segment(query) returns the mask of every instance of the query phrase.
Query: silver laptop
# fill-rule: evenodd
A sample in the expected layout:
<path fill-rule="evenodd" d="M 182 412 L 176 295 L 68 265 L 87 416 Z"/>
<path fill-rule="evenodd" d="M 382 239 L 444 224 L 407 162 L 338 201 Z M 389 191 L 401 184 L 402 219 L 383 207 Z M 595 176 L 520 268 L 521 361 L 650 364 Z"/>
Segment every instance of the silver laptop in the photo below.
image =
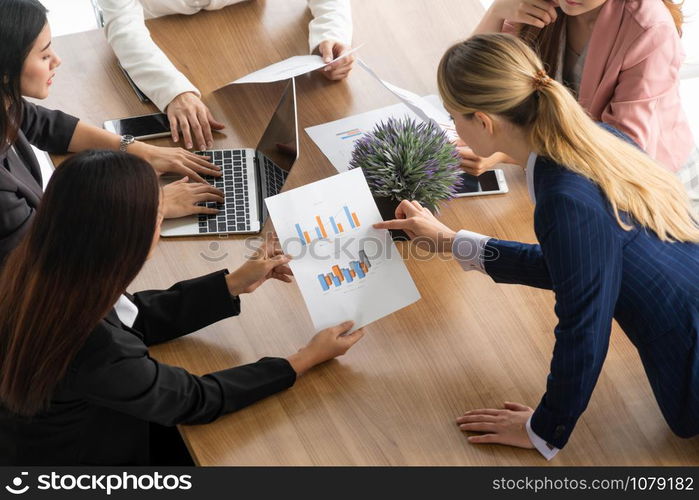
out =
<path fill-rule="evenodd" d="M 212 162 L 221 167 L 224 176 L 204 178 L 225 193 L 225 203 L 210 202 L 204 205 L 219 209 L 219 214 L 192 216 L 165 220 L 162 225 L 161 236 L 183 236 L 221 234 L 257 233 L 261 231 L 268 214 L 263 199 L 280 193 L 298 154 L 298 128 L 295 83 L 292 78 L 287 85 L 272 117 L 256 148 L 202 151 L 196 151 L 197 154 L 210 157 Z"/>

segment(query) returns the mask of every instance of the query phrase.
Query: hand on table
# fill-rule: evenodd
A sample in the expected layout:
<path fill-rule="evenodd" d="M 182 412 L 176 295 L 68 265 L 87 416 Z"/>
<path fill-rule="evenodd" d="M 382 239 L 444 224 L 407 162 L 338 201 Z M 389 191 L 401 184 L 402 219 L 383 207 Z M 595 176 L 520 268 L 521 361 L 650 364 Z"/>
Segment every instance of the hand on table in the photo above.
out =
<path fill-rule="evenodd" d="M 352 69 L 355 59 L 354 53 L 340 59 L 333 63 L 320 69 L 323 75 L 330 80 L 340 80 L 346 78 Z M 325 40 L 319 44 L 317 51 L 326 63 L 331 61 L 352 48 L 348 45 L 332 40 Z"/>
<path fill-rule="evenodd" d="M 496 0 L 492 6 L 493 12 L 497 13 L 499 17 L 513 23 L 520 23 L 542 28 L 551 23 L 556 21 L 557 17 L 556 7 L 558 6 L 558 0 Z"/>
<path fill-rule="evenodd" d="M 484 434 L 468 437 L 468 442 L 476 444 L 501 444 L 530 449 L 534 448 L 529 438 L 526 428 L 526 423 L 534 412 L 532 408 L 517 403 L 505 402 L 504 409 L 480 409 L 468 411 L 462 416 L 457 418 L 456 421 L 462 431 L 471 431 L 480 432 Z"/>
<path fill-rule="evenodd" d="M 283 253 L 276 238 L 269 236 L 252 257 L 236 270 L 229 274 L 226 279 L 229 287 L 229 291 L 233 296 L 252 292 L 269 279 L 276 279 L 290 284 L 293 273 L 287 264 L 292 258 Z"/>
<path fill-rule="evenodd" d="M 320 331 L 309 341 L 307 345 L 288 358 L 289 363 L 299 376 L 314 366 L 343 355 L 357 342 L 363 337 L 364 333 L 363 329 L 359 329 L 349 334 L 347 334 L 354 324 L 352 321 L 347 321 L 339 325 Z"/>
<path fill-rule="evenodd" d="M 179 133 L 181 132 L 184 144 L 187 149 L 192 149 L 195 143 L 200 150 L 213 148 L 213 141 L 212 130 L 220 130 L 225 128 L 224 124 L 217 122 L 208 108 L 194 92 L 185 92 L 175 97 L 166 108 L 167 115 L 170 123 L 172 141 L 179 142 Z"/>
<path fill-rule="evenodd" d="M 443 252 L 451 251 L 453 240 L 456 233 L 438 220 L 429 210 L 423 207 L 416 201 L 403 200 L 396 209 L 396 219 L 377 223 L 373 227 L 377 229 L 395 229 L 405 231 L 412 240 L 434 252 L 438 251 Z"/>
<path fill-rule="evenodd" d="M 198 204 L 205 202 L 213 202 L 224 203 L 223 192 L 216 188 L 206 183 L 188 183 L 188 176 L 183 178 L 173 182 L 163 187 L 163 214 L 164 218 L 176 218 L 194 214 L 217 214 L 218 210 L 214 208 L 209 208 Z"/>

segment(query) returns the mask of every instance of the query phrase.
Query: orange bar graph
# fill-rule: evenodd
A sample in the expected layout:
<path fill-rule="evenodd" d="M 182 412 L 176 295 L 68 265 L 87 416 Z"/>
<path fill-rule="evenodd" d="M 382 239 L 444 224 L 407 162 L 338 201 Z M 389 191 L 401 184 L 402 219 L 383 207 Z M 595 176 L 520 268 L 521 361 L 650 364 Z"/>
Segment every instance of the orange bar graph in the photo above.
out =
<path fill-rule="evenodd" d="M 358 218 L 355 212 L 352 213 L 352 218 L 354 222 L 356 227 L 360 227 L 360 223 Z"/>
<path fill-rule="evenodd" d="M 345 279 L 338 265 L 336 265 L 332 267 L 332 271 L 341 282 Z"/>
<path fill-rule="evenodd" d="M 306 231 L 303 232 L 304 236 L 307 243 L 310 243 L 311 241 L 311 239 L 308 232 Z"/>
<path fill-rule="evenodd" d="M 365 274 L 368 273 L 368 269 L 365 263 L 361 262 L 363 263 L 360 263 L 360 266 L 362 270 Z"/>
<path fill-rule="evenodd" d="M 320 217 L 318 216 L 316 216 L 316 220 L 320 229 L 323 238 L 327 238 L 327 233 L 322 222 Z"/>
<path fill-rule="evenodd" d="M 327 284 L 328 285 L 332 285 L 332 281 L 329 275 L 327 275 L 325 276 L 325 280 Z"/>
<path fill-rule="evenodd" d="M 353 278 L 356 277 L 356 274 L 354 270 L 350 270 L 350 274 Z"/>
<path fill-rule="evenodd" d="M 338 226 L 338 230 L 341 232 L 344 232 L 343 226 L 339 223 L 336 225 Z"/>

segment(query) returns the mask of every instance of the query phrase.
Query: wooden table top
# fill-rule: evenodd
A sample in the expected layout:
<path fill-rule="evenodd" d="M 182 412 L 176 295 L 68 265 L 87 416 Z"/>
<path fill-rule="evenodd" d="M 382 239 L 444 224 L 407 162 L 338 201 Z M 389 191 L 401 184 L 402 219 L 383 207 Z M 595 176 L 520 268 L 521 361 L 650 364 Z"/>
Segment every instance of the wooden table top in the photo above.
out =
<path fill-rule="evenodd" d="M 536 406 L 544 391 L 554 340 L 553 293 L 514 285 L 498 285 L 478 272 L 465 273 L 447 257 L 429 257 L 408 243 L 398 245 L 423 298 L 417 303 L 366 327 L 366 337 L 345 356 L 308 372 L 291 389 L 207 425 L 179 427 L 198 465 L 547 465 L 537 451 L 468 443 L 454 419 L 468 409 L 500 406 L 506 399 Z M 148 21 L 154 39 L 200 90 L 215 116 L 227 125 L 224 134 L 216 134 L 215 148 L 254 146 L 267 123 L 283 84 L 228 87 L 212 94 L 221 85 L 268 64 L 307 52 L 307 24 L 311 17 L 303 0 L 258 0 L 192 16 L 175 16 Z M 615 324 L 607 360 L 589 406 L 566 447 L 550 465 L 699 465 L 699 439 L 683 440 L 673 435 L 660 414 L 634 347 Z M 353 0 L 355 45 L 366 43 L 359 55 L 386 80 L 422 95 L 436 92 L 436 67 L 446 47 L 468 36 L 484 11 L 477 0 Z M 151 350 L 157 359 L 203 374 L 270 356 L 286 356 L 305 344 L 315 332 L 296 284 L 269 283 L 242 299 L 242 314 Z M 155 107 L 140 103 L 126 82 L 101 32 L 95 31 L 55 38 L 55 47 L 63 61 L 46 106 L 61 109 L 100 126 L 104 120 L 153 112 Z M 291 188 L 332 175 L 334 168 L 305 133 L 304 128 L 398 102 L 359 67 L 345 81 L 333 84 L 317 73 L 297 78 L 301 156 L 288 183 Z M 504 239 L 534 242 L 532 210 L 521 168 L 505 166 L 509 194 L 453 200 L 443 205 L 440 217 L 449 226 L 477 231 Z M 130 289 L 166 288 L 176 281 L 241 264 L 251 243 L 243 237 L 165 239 Z"/>

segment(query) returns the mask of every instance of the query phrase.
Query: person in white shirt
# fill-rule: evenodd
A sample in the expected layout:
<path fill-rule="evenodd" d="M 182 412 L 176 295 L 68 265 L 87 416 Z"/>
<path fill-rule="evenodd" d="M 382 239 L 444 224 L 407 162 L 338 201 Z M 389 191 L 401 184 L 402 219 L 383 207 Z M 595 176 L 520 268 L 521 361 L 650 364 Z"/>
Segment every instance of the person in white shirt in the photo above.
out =
<path fill-rule="evenodd" d="M 153 41 L 145 24 L 145 19 L 174 14 L 192 15 L 202 10 L 216 10 L 244 0 L 97 0 L 103 16 L 106 37 L 121 64 L 136 84 L 160 110 L 167 113 L 170 123 L 173 142 L 178 142 L 181 135 L 186 147 L 210 148 L 213 142 L 212 130 L 219 130 L 223 128 L 200 99 L 201 93 L 172 63 Z M 320 54 L 327 63 L 349 49 L 352 35 L 352 24 L 350 0 L 307 0 L 313 19 L 309 25 L 309 52 Z M 355 58 L 350 55 L 324 68 L 323 73 L 329 80 L 339 80 L 348 76 Z"/>

